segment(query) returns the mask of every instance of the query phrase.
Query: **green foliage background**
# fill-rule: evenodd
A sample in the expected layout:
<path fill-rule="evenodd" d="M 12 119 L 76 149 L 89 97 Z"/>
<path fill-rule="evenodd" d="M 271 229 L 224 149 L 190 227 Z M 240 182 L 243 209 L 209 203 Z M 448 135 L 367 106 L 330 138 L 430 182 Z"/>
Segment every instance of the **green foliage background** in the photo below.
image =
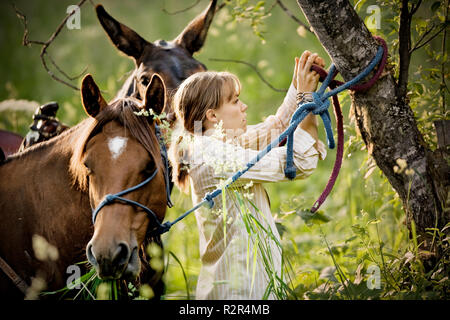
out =
<path fill-rule="evenodd" d="M 305 221 L 301 216 L 301 210 L 311 206 L 326 184 L 335 158 L 335 150 L 329 150 L 327 159 L 319 163 L 317 170 L 308 180 L 267 185 L 272 211 L 283 227 L 283 246 L 294 271 L 292 298 L 301 299 L 448 298 L 448 279 L 443 272 L 426 273 L 417 258 L 417 249 L 409 239 L 401 203 L 393 190 L 367 153 L 349 117 L 350 99 L 346 92 L 340 95 L 345 117 L 346 153 L 341 172 L 333 191 L 322 208 L 323 213 L 332 220 L 321 225 L 313 220 Z M 215 58 L 242 60 L 254 64 L 274 87 L 287 89 L 291 81 L 295 56 L 300 56 L 304 49 L 319 53 L 330 65 L 330 58 L 314 35 L 306 30 L 297 32 L 298 25 L 276 5 L 268 15 L 259 10 L 245 9 L 251 6 L 257 6 L 261 1 L 234 0 L 218 13 L 213 21 L 205 46 L 195 57 L 212 70 L 228 70 L 238 75 L 244 86 L 240 97 L 247 103 L 249 124 L 254 124 L 274 113 L 284 98 L 284 94 L 272 90 L 258 78 L 253 70 L 244 64 L 220 62 L 209 60 Z M 51 79 L 42 66 L 39 59 L 40 46 L 25 47 L 21 45 L 23 27 L 10 4 L 2 2 L 0 6 L 0 100 L 21 99 L 36 101 L 40 104 L 55 100 L 60 104 L 59 119 L 71 126 L 87 117 L 82 110 L 79 93 Z M 81 30 L 69 30 L 65 27 L 48 51 L 68 75 L 78 75 L 86 66 L 108 100 L 114 96 L 134 66 L 133 61 L 122 55 L 113 47 L 96 18 L 94 8 L 87 2 L 81 9 Z M 171 16 L 162 10 L 173 12 L 187 7 L 191 2 L 171 0 L 131 1 L 106 0 L 101 2 L 112 16 L 133 29 L 146 39 L 152 41 L 159 39 L 171 40 L 177 36 L 190 20 L 204 9 L 208 2 L 204 0 L 190 10 Z M 194 296 L 197 276 L 200 268 L 196 219 L 190 216 L 178 224 L 165 236 L 167 299 L 182 299 Z M 427 69 L 440 64 L 423 50 L 414 53 L 411 69 L 413 107 L 428 142 L 435 146 L 436 142 L 429 120 L 448 117 L 436 98 L 440 82 L 424 75 Z M 67 7 L 74 1 L 34 1 L 16 0 L 15 4 L 28 17 L 29 37 L 33 40 L 47 40 L 65 16 Z M 381 30 L 371 30 L 389 41 L 393 65 L 396 60 L 395 43 L 398 26 L 398 8 L 382 1 L 359 1 L 356 8 L 363 20 L 369 15 L 366 10 L 371 3 L 381 6 Z M 31 120 L 31 112 L 7 111 L 0 113 L 0 127 L 25 135 Z M 173 196 L 175 207 L 167 211 L 167 219 L 171 220 L 192 206 L 191 198 L 175 190 Z M 375 264 L 382 269 L 381 289 L 367 290 L 368 267 Z M 427 5 L 419 12 L 423 20 L 434 18 L 445 6 L 438 1 L 440 6 L 433 13 Z M 285 1 L 285 5 L 296 15 L 306 22 L 295 1 Z M 430 43 L 429 50 L 440 51 L 439 37 Z M 266 1 L 262 10 L 268 11 L 275 1 Z M 81 77 L 73 84 L 80 85 Z M 325 141 L 324 132 L 320 137 Z"/>

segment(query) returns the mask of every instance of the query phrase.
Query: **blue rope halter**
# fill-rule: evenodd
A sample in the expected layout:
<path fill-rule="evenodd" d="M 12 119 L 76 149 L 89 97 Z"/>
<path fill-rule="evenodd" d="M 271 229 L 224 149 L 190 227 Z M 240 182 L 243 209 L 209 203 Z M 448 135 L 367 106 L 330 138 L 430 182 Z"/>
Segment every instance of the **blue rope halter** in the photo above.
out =
<path fill-rule="evenodd" d="M 142 209 L 149 215 L 153 218 L 156 227 L 155 231 L 159 232 L 158 231 L 164 228 L 159 221 L 155 213 L 149 208 L 138 202 L 121 197 L 136 190 L 144 186 L 150 182 L 156 175 L 158 171 L 158 168 L 156 168 L 152 175 L 137 185 L 134 186 L 127 189 L 114 194 L 108 194 L 92 212 L 92 222 L 94 225 L 98 214 L 103 207 L 111 204 L 115 202 L 121 202 L 138 207 Z M 161 132 L 159 126 L 155 125 L 155 130 L 159 141 L 161 153 L 162 160 L 165 167 L 165 173 L 164 171 L 166 189 L 167 199 L 167 205 L 172 208 L 173 205 L 170 198 L 169 173 L 168 175 L 169 170 L 167 152 L 165 145 L 162 139 Z M 157 234 L 165 233 L 163 232 Z"/>
<path fill-rule="evenodd" d="M 158 169 L 157 167 L 150 177 L 145 180 L 137 185 L 127 189 L 114 194 L 109 194 L 105 196 L 105 197 L 92 213 L 92 223 L 95 224 L 96 218 L 100 210 L 105 206 L 117 201 L 123 202 L 131 205 L 140 207 L 147 213 L 151 215 L 157 222 L 158 220 L 155 214 L 152 210 L 141 204 L 135 201 L 128 199 L 122 197 L 122 196 L 132 192 L 142 187 L 150 182 L 156 175 Z"/>

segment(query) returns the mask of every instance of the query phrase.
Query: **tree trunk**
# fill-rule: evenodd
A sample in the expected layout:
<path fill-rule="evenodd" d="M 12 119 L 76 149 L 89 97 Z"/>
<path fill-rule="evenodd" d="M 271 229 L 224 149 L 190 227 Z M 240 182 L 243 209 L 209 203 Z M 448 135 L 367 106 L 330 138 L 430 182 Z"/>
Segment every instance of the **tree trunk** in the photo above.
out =
<path fill-rule="evenodd" d="M 414 220 L 418 233 L 423 237 L 418 241 L 425 241 L 425 248 L 434 250 L 426 240 L 426 228 L 441 228 L 450 221 L 449 213 L 445 211 L 449 187 L 449 169 L 441 153 L 430 151 L 417 127 L 414 115 L 406 99 L 398 99 L 399 93 L 391 71 L 387 70 L 372 88 L 365 92 L 351 92 L 352 106 L 358 128 L 370 154 L 401 198 L 407 217 L 408 227 Z M 347 0 L 296 0 L 320 41 L 329 54 L 346 82 L 354 77 L 365 68 L 375 55 L 378 45 L 360 18 Z M 402 160 L 398 164 L 397 159 L 405 160 L 408 166 L 404 171 L 401 167 Z"/>

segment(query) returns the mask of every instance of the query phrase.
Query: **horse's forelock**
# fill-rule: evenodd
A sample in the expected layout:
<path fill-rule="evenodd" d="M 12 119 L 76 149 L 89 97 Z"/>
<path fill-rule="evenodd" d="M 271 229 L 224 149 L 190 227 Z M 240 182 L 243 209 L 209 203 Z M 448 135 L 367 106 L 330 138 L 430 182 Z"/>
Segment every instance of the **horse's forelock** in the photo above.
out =
<path fill-rule="evenodd" d="M 83 161 L 85 154 L 87 144 L 90 139 L 101 131 L 104 126 L 108 123 L 115 120 L 128 129 L 129 133 L 147 150 L 155 162 L 157 167 L 162 167 L 162 160 L 159 151 L 159 143 L 153 127 L 145 116 L 139 116 L 134 113 L 140 111 L 140 102 L 132 98 L 123 98 L 116 100 L 98 114 L 93 122 L 85 128 L 75 143 L 74 150 L 70 163 L 70 171 L 73 179 L 73 183 L 78 185 L 81 190 L 86 191 L 88 186 L 87 181 L 87 169 L 84 165 Z"/>

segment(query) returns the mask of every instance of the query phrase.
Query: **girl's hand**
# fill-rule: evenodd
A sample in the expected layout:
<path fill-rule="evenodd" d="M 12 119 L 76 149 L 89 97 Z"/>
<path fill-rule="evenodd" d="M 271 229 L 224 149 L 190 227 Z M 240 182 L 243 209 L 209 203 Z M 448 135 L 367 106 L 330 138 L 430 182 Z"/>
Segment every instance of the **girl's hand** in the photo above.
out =
<path fill-rule="evenodd" d="M 320 77 L 318 73 L 311 70 L 312 65 L 316 64 L 324 68 L 324 60 L 317 55 L 316 53 L 312 54 L 308 51 L 305 51 L 302 55 L 300 59 L 296 58 L 296 70 L 294 73 L 294 86 L 295 84 L 298 92 L 312 92 L 316 90 L 318 82 Z M 317 141 L 318 137 L 317 120 L 313 113 L 309 113 L 303 120 L 300 124 L 300 127 L 307 132 Z"/>
<path fill-rule="evenodd" d="M 310 51 L 305 51 L 302 55 L 300 59 L 297 56 L 295 59 L 295 66 L 293 80 L 293 84 L 297 91 L 298 92 L 310 92 L 315 91 L 317 87 L 318 81 L 320 77 L 315 71 L 310 70 L 312 65 L 315 64 L 321 67 L 325 66 L 324 60 L 315 53 L 313 55 Z"/>

